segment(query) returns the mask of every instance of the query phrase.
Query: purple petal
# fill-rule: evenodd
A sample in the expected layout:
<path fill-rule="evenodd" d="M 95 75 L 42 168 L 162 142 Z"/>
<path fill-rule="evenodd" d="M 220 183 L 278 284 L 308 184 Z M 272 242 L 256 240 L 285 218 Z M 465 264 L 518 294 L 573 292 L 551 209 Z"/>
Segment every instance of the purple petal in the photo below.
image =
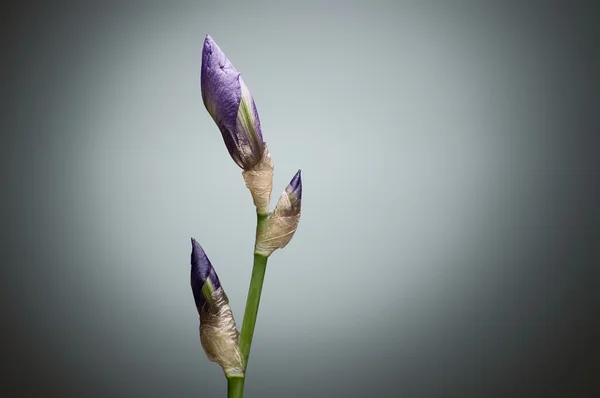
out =
<path fill-rule="evenodd" d="M 245 145 L 249 145 L 251 155 L 246 163 L 253 165 L 259 162 L 264 150 L 264 145 L 258 112 L 252 95 L 249 89 L 240 75 L 239 79 L 242 95 L 240 106 L 238 110 L 238 118 L 237 131 L 241 142 Z"/>
<path fill-rule="evenodd" d="M 218 46 L 208 34 L 204 42 L 202 57 L 201 76 L 201 88 L 203 101 L 206 108 L 219 128 L 227 148 L 233 160 L 242 168 L 248 169 L 255 165 L 261 158 L 264 148 L 258 113 L 250 92 L 237 71 Z M 247 92 L 246 102 L 251 103 L 250 129 L 240 123 L 240 105 L 244 102 L 241 96 Z"/>
<path fill-rule="evenodd" d="M 206 298 L 203 294 L 202 289 L 203 285 L 209 280 L 215 290 L 221 286 L 217 275 L 210 261 L 199 243 L 193 238 L 191 238 L 192 245 L 191 262 L 191 285 L 194 298 L 197 308 L 201 309 L 206 303 Z"/>
<path fill-rule="evenodd" d="M 298 171 L 293 178 L 290 183 L 286 188 L 286 193 L 287 191 L 288 196 L 297 200 L 300 201 L 302 197 L 302 189 L 301 170 L 298 170 Z"/>

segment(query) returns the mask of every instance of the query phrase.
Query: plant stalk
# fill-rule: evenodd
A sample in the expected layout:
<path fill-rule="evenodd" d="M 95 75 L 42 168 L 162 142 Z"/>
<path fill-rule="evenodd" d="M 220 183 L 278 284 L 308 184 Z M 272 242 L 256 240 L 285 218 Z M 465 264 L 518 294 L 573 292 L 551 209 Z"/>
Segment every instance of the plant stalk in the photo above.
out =
<path fill-rule="evenodd" d="M 246 372 L 258 311 L 267 262 L 268 257 L 255 253 L 253 267 L 242 326 L 240 334 L 239 345 L 243 360 L 244 368 L 244 377 L 239 377 L 228 379 L 228 398 L 242 398 Z M 259 235 L 266 226 L 268 214 L 257 214 L 256 241 Z"/>
<path fill-rule="evenodd" d="M 246 371 L 254 332 L 257 318 L 261 294 L 266 268 L 268 258 L 262 255 L 254 253 L 254 262 L 247 301 L 242 326 L 239 343 L 244 365 L 244 371 Z"/>
<path fill-rule="evenodd" d="M 244 377 L 232 377 L 227 379 L 228 383 L 228 398 L 243 398 L 244 382 Z"/>

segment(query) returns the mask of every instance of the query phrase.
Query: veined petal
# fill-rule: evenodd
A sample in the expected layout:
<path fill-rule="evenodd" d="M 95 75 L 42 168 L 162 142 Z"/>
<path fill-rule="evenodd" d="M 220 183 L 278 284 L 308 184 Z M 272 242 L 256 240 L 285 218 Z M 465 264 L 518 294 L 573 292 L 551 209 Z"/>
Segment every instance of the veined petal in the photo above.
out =
<path fill-rule="evenodd" d="M 237 115 L 237 128 L 238 150 L 240 161 L 245 165 L 241 166 L 246 170 L 257 164 L 261 159 L 264 149 L 264 145 L 258 113 L 252 96 L 248 88 L 240 76 L 241 98 Z"/>
<path fill-rule="evenodd" d="M 301 170 L 298 171 L 293 178 L 289 184 L 286 188 L 286 192 L 290 198 L 290 201 L 296 200 L 297 201 L 301 201 L 302 193 L 302 189 Z"/>
<path fill-rule="evenodd" d="M 192 238 L 191 269 L 191 285 L 196 307 L 200 310 L 202 310 L 206 304 L 212 300 L 212 295 L 214 291 L 221 287 L 219 279 L 210 261 L 201 246 L 196 240 Z"/>
<path fill-rule="evenodd" d="M 201 76 L 201 89 L 203 101 L 206 108 L 219 128 L 225 141 L 227 148 L 235 147 L 235 140 L 232 134 L 235 133 L 237 114 L 241 97 L 241 89 L 239 79 L 240 74 L 233 66 L 218 46 L 208 34 L 204 42 L 202 57 Z"/>
<path fill-rule="evenodd" d="M 219 128 L 229 153 L 234 161 L 242 168 L 246 170 L 254 166 L 262 157 L 264 146 L 258 113 L 250 91 L 241 78 L 239 73 L 211 37 L 207 35 L 204 42 L 202 57 L 201 76 L 201 88 L 203 101 L 206 108 Z"/>

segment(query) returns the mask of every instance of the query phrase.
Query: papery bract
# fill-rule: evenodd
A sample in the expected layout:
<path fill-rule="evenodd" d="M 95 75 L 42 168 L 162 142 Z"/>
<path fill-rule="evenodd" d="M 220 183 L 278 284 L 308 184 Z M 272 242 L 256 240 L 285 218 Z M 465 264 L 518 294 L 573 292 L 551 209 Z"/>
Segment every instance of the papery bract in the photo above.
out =
<path fill-rule="evenodd" d="M 261 231 L 256 241 L 255 249 L 255 253 L 265 256 L 269 256 L 274 250 L 285 247 L 291 240 L 295 233 L 300 219 L 301 211 L 302 185 L 300 169 L 293 178 L 282 194 L 274 210 L 269 216 L 265 229 Z"/>

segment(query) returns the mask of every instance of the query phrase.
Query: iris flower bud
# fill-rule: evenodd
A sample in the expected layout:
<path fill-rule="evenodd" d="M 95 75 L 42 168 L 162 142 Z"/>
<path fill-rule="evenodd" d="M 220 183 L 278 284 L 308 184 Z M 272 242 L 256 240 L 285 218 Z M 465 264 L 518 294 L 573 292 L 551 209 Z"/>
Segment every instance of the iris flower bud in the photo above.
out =
<path fill-rule="evenodd" d="M 202 346 L 209 360 L 218 363 L 222 368 L 226 377 L 243 376 L 243 361 L 238 346 L 239 335 L 228 299 L 221 285 L 218 277 L 212 265 L 201 246 L 196 240 L 192 238 L 191 269 L 191 285 L 194 298 L 200 319 L 200 338 Z"/>
<path fill-rule="evenodd" d="M 201 89 L 203 102 L 206 108 L 219 128 L 227 148 L 233 160 L 244 170 L 249 170 L 259 162 L 263 156 L 264 145 L 258 113 L 252 95 L 238 72 L 210 36 L 206 35 L 203 48 L 201 71 Z"/>
<path fill-rule="evenodd" d="M 302 188 L 301 171 L 299 170 L 293 178 L 282 194 L 274 210 L 269 216 L 265 229 L 259 234 L 255 248 L 255 252 L 264 256 L 268 256 L 274 251 L 279 248 L 284 248 L 291 240 L 297 228 L 300 219 L 301 209 Z"/>

